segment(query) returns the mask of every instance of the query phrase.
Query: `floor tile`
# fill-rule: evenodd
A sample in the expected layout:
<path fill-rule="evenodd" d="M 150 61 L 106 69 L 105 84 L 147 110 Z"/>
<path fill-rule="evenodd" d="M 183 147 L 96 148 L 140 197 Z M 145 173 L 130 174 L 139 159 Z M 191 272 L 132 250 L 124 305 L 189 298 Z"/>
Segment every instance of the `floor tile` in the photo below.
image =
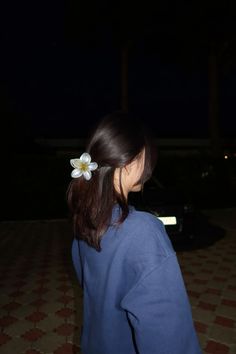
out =
<path fill-rule="evenodd" d="M 219 315 L 220 315 L 230 318 L 234 320 L 236 320 L 236 313 L 235 309 L 228 306 L 223 305 L 219 305 L 216 310 L 216 314 Z"/>
<path fill-rule="evenodd" d="M 46 318 L 38 323 L 37 322 L 37 327 L 41 329 L 46 331 L 46 332 L 50 331 L 51 332 L 58 326 L 64 323 L 64 319 L 62 318 L 60 318 L 54 314 L 49 314 Z"/>
<path fill-rule="evenodd" d="M 225 343 L 229 345 L 236 343 L 236 332 L 234 329 L 226 327 L 221 327 L 223 326 L 214 323 L 214 324 L 211 325 L 208 332 L 209 338 L 210 338 L 216 341 L 219 341 L 219 337 L 221 342 L 221 343 Z"/>
<path fill-rule="evenodd" d="M 0 347 L 0 353 L 5 354 L 21 353 L 26 350 L 30 348 L 30 344 L 22 338 L 20 337 L 11 338 L 13 339 L 4 345 L 5 346 Z"/>
<path fill-rule="evenodd" d="M 229 354 L 230 348 L 228 345 L 222 344 L 222 343 L 211 340 L 209 340 L 206 344 L 205 348 L 204 349 L 206 353 L 215 354 Z"/>
<path fill-rule="evenodd" d="M 65 343 L 65 338 L 53 332 L 50 332 L 46 334 L 40 339 L 36 342 L 34 343 L 33 348 L 40 351 L 44 353 L 47 352 L 51 353 L 58 347 L 62 344 Z"/>
<path fill-rule="evenodd" d="M 21 320 L 16 323 L 14 323 L 4 329 L 5 333 L 13 337 L 17 337 L 22 335 L 23 334 L 28 330 L 32 328 L 32 324 L 29 321 L 20 319 Z"/>

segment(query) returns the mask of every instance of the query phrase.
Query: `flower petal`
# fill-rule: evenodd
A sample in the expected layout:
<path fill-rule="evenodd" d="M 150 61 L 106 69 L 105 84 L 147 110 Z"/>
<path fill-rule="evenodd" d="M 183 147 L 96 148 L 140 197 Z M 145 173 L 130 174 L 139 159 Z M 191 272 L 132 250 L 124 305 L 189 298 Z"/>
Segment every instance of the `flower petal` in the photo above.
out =
<path fill-rule="evenodd" d="M 83 172 L 83 175 L 86 180 L 90 180 L 92 175 L 91 173 L 92 172 L 88 170 L 88 171 Z"/>
<path fill-rule="evenodd" d="M 93 171 L 97 169 L 98 168 L 98 164 L 96 162 L 92 162 L 90 163 L 89 163 L 88 167 L 90 171 Z"/>
<path fill-rule="evenodd" d="M 80 159 L 76 158 L 77 159 L 71 159 L 70 162 L 71 166 L 75 168 L 79 168 L 81 163 Z"/>
<path fill-rule="evenodd" d="M 80 162 L 81 160 L 84 164 L 85 163 L 89 164 L 91 161 L 91 156 L 87 153 L 83 153 L 80 157 Z"/>
<path fill-rule="evenodd" d="M 71 173 L 71 177 L 74 178 L 78 178 L 82 176 L 82 174 L 81 170 L 77 169 L 74 169 Z"/>

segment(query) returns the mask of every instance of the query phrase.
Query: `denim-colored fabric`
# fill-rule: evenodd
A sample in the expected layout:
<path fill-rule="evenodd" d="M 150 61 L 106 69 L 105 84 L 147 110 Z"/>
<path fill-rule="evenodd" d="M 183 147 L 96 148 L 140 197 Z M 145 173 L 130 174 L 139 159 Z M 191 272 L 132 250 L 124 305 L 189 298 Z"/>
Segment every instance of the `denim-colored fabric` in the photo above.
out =
<path fill-rule="evenodd" d="M 103 236 L 101 243 L 102 251 L 98 252 L 83 241 L 74 240 L 72 246 L 72 258 L 79 281 L 83 287 L 84 301 L 83 329 L 81 346 L 83 354 L 200 354 L 201 352 L 194 327 L 189 303 L 178 262 L 175 254 L 162 222 L 149 213 L 136 211 L 132 208 L 126 220 L 119 226 L 110 226 Z M 113 211 L 112 221 L 116 221 L 119 215 L 119 209 L 116 205 Z"/>

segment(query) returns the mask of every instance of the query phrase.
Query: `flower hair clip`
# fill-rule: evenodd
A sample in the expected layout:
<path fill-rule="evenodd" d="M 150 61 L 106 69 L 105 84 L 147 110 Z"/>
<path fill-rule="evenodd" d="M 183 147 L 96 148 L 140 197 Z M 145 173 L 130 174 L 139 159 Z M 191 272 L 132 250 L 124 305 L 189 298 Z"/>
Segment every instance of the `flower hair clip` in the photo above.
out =
<path fill-rule="evenodd" d="M 91 162 L 91 156 L 87 153 L 83 153 L 80 157 L 79 159 L 71 159 L 70 162 L 71 166 L 75 168 L 74 169 L 71 173 L 72 178 L 78 178 L 82 176 L 87 180 L 90 180 L 92 176 L 91 171 L 93 171 L 97 169 L 98 168 L 98 164 L 95 162 Z"/>

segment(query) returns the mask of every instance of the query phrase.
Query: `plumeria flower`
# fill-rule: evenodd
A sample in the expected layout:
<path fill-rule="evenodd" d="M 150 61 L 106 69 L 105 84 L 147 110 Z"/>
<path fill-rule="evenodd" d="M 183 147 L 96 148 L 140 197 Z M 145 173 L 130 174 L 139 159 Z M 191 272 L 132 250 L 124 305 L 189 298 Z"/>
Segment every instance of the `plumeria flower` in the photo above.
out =
<path fill-rule="evenodd" d="M 91 162 L 91 156 L 87 153 L 83 153 L 80 157 L 79 159 L 71 159 L 70 162 L 71 166 L 75 168 L 74 169 L 71 173 L 71 176 L 74 178 L 78 178 L 82 176 L 83 175 L 86 180 L 90 180 L 92 175 L 91 172 L 92 171 L 96 170 L 98 168 L 98 164 L 95 162 Z"/>

